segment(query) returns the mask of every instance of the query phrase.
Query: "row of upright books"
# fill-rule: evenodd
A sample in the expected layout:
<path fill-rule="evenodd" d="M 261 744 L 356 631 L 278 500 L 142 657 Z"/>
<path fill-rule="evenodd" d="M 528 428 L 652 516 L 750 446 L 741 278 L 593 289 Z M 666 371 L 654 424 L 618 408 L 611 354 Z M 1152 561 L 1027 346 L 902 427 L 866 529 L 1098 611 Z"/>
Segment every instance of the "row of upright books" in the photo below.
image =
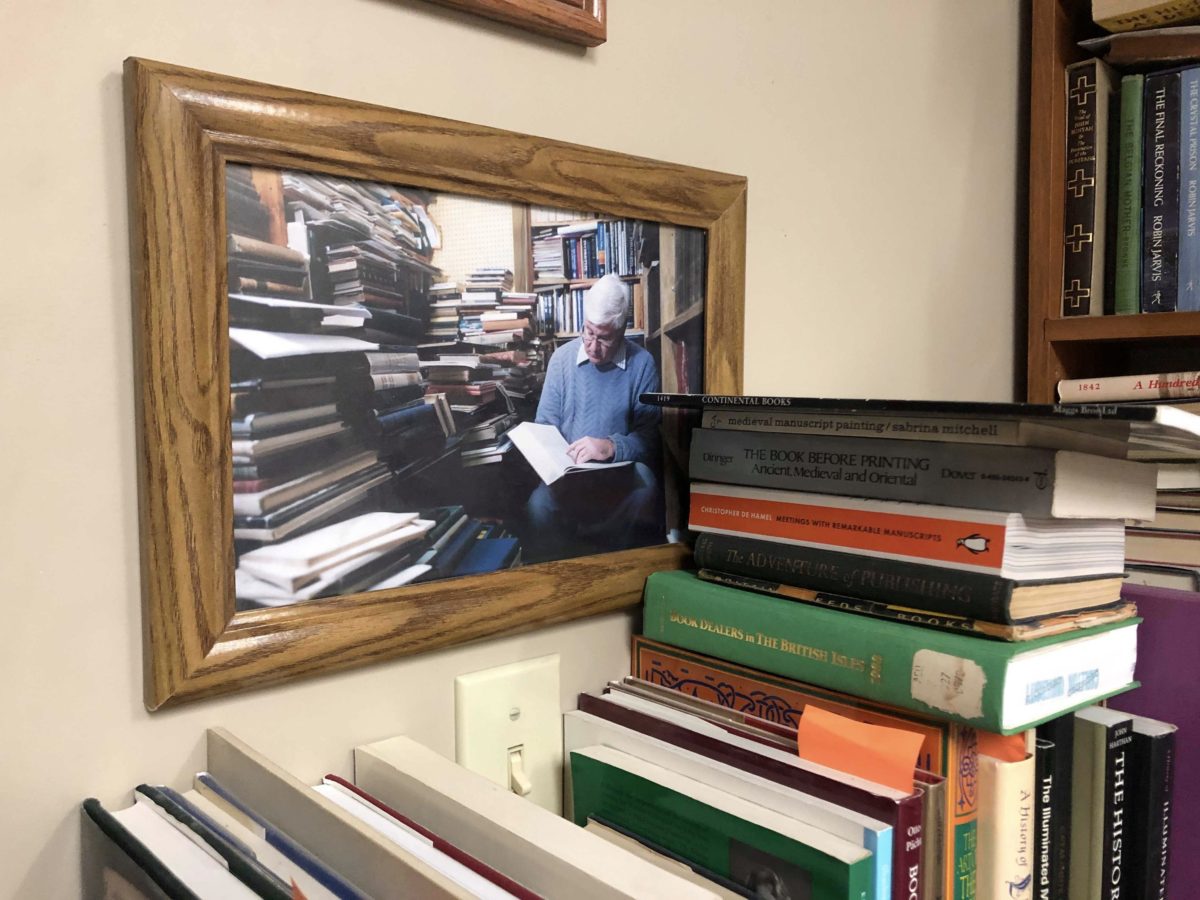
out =
<path fill-rule="evenodd" d="M 1140 37 L 1146 52 L 1123 58 L 1111 49 L 1114 41 L 1130 40 L 1129 35 L 1083 42 L 1090 52 L 1107 53 L 1112 63 L 1096 56 L 1067 66 L 1065 90 L 1067 122 L 1062 309 L 1062 316 L 1144 313 L 1200 310 L 1200 232 L 1197 227 L 1200 144 L 1200 39 L 1193 28 L 1165 28 Z M 1156 54 L 1156 39 L 1166 52 Z"/>
<path fill-rule="evenodd" d="M 354 747 L 352 778 L 330 773 L 316 786 L 300 781 L 230 733 L 217 729 L 208 732 L 206 769 L 196 774 L 191 788 L 179 791 L 160 785 L 137 785 L 132 804 L 109 808 L 93 797 L 83 803 L 87 831 L 83 896 L 181 900 L 243 898 L 274 900 L 362 900 L 398 897 L 539 900 L 571 895 L 586 898 L 669 898 L 712 900 L 718 896 L 685 875 L 685 866 L 667 871 L 621 845 L 614 829 L 580 828 L 403 736 Z"/>
<path fill-rule="evenodd" d="M 534 225 L 532 229 L 532 251 L 535 281 L 562 280 L 574 281 L 599 278 L 607 274 L 629 276 L 638 274 L 642 223 L 633 220 L 586 219 L 562 224 L 550 223 Z"/>
<path fill-rule="evenodd" d="M 1133 688 L 1139 623 L 1133 591 L 1123 590 L 1125 523 L 1152 520 L 1156 508 L 1156 466 L 1124 457 L 1167 444 L 1178 454 L 1200 455 L 1200 419 L 1163 424 L 1146 408 L 1063 409 L 990 404 L 931 404 L 654 395 L 647 400 L 701 408 L 701 425 L 692 432 L 690 519 L 697 572 L 656 573 L 646 582 L 643 636 L 635 640 L 632 676 L 738 710 L 789 726 L 799 755 L 878 783 L 899 764 L 906 796 L 938 794 L 937 816 L 926 806 L 917 848 L 895 840 L 891 865 L 921 877 L 917 891 L 894 879 L 891 896 L 1097 898 L 1118 882 L 1138 896 L 1156 896 L 1165 879 L 1177 719 L 1187 717 L 1180 699 L 1165 719 L 1132 715 L 1096 705 Z M 804 721 L 814 706 L 851 720 L 889 726 L 894 732 L 830 743 L 854 730 Z"/>

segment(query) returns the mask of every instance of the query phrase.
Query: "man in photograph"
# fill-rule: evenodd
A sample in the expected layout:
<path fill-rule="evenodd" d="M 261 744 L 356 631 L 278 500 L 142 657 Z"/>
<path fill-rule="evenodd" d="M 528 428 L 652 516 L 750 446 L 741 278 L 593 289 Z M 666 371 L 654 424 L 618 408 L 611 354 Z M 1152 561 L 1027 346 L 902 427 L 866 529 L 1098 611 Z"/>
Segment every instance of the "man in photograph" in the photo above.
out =
<path fill-rule="evenodd" d="M 580 336 L 558 348 L 550 359 L 535 421 L 556 427 L 568 443 L 568 454 L 574 462 L 632 463 L 609 472 L 591 472 L 562 479 L 553 485 L 539 484 L 529 498 L 527 511 L 542 558 L 551 559 L 569 555 L 646 545 L 665 539 L 662 489 L 657 473 L 660 463 L 659 408 L 641 403 L 640 394 L 658 392 L 661 380 L 651 353 L 624 337 L 629 313 L 629 289 L 618 276 L 610 274 L 598 280 L 586 293 L 583 301 L 584 325 Z"/>

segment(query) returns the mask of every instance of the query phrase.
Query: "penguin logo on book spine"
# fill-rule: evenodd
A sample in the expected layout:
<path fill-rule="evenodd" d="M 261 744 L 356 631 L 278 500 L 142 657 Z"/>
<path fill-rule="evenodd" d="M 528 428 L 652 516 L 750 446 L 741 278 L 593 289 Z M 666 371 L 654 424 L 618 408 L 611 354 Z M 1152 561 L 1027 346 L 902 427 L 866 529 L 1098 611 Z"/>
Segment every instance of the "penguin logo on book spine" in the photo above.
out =
<path fill-rule="evenodd" d="M 985 553 L 989 550 L 990 539 L 977 533 L 973 533 L 970 535 L 957 539 L 956 546 L 964 548 L 969 552 L 974 555 Z"/>

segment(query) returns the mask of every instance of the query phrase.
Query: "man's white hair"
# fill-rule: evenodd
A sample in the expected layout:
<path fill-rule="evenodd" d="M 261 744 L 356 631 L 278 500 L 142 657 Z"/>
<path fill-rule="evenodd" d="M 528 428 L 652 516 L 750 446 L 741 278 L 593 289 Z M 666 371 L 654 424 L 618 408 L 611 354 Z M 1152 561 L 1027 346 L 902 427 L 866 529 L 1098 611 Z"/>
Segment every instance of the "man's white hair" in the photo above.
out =
<path fill-rule="evenodd" d="M 603 327 L 619 327 L 624 325 L 628 318 L 629 296 L 629 289 L 616 274 L 608 274 L 599 279 L 585 294 L 583 303 L 585 320 L 595 325 Z"/>

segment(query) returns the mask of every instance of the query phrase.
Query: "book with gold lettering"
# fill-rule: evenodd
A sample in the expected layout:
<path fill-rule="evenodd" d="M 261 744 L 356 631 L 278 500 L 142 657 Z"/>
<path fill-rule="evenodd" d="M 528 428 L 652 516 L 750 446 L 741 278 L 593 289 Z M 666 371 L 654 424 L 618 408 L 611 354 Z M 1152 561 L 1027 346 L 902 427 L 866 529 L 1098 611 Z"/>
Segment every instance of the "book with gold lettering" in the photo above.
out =
<path fill-rule="evenodd" d="M 971 629 L 986 634 L 985 622 L 1006 627 L 1052 617 L 1070 616 L 1080 611 L 1106 607 L 1118 601 L 1123 578 L 1118 574 L 1035 581 L 1020 581 L 995 575 L 793 543 L 782 543 L 754 537 L 707 532 L 697 535 L 692 551 L 697 568 L 803 590 L 858 598 L 864 605 L 879 604 L 975 622 Z"/>
<path fill-rule="evenodd" d="M 983 640 L 973 635 L 945 632 L 899 622 L 882 620 L 702 581 L 692 572 L 654 572 L 646 582 L 643 634 L 655 640 L 846 693 L 1008 735 L 1134 687 L 1133 673 L 1138 618 L 1020 643 Z"/>
<path fill-rule="evenodd" d="M 924 739 L 917 758 L 917 768 L 945 778 L 939 814 L 925 814 L 922 835 L 922 898 L 953 898 L 961 877 L 974 878 L 977 810 L 974 774 L 978 770 L 977 729 L 860 698 L 667 645 L 636 634 L 632 639 L 631 670 L 634 676 L 691 698 L 698 698 L 790 728 L 793 738 L 804 710 L 811 705 L 860 722 L 904 729 L 922 734 Z"/>

